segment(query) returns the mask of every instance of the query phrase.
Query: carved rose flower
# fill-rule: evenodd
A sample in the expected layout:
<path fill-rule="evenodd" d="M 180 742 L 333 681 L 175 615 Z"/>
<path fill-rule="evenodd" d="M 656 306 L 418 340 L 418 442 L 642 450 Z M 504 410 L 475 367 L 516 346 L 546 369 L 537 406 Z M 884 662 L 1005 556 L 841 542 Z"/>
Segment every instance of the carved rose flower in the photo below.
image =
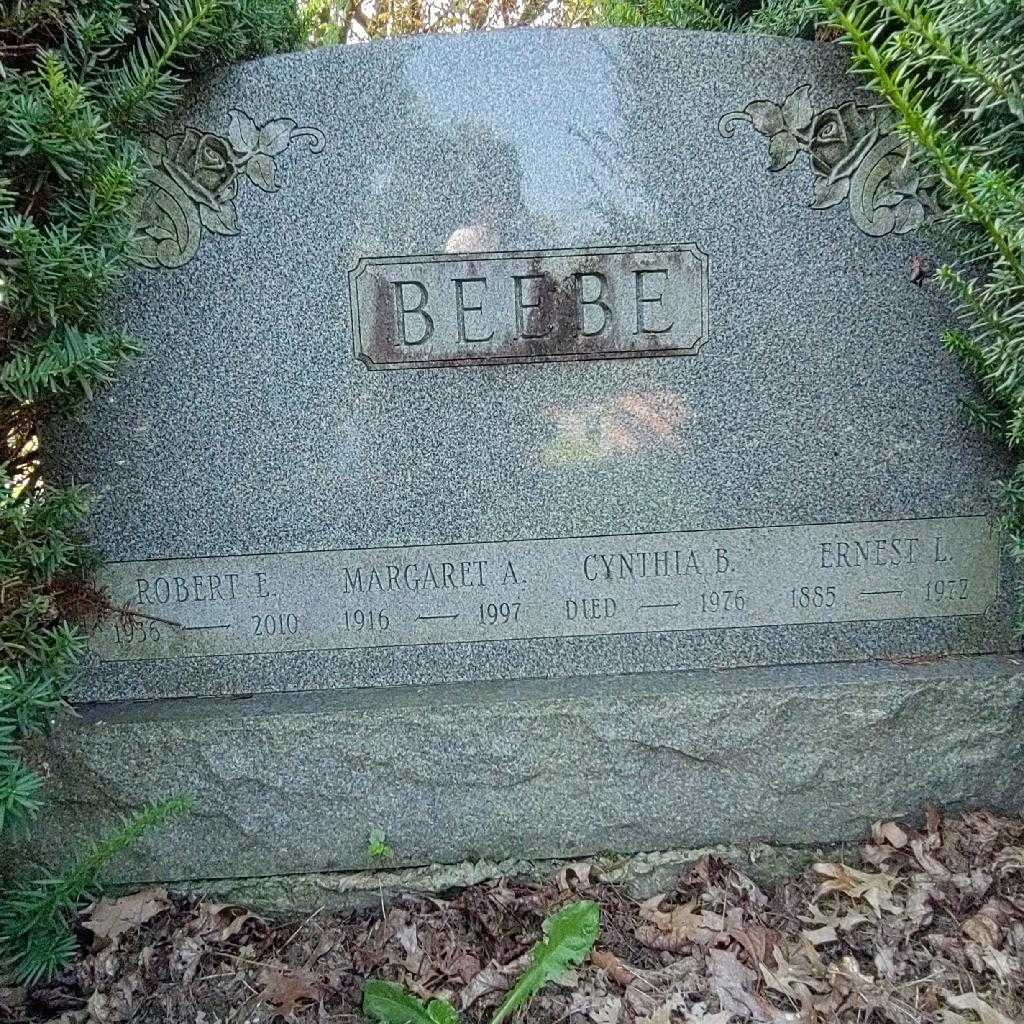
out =
<path fill-rule="evenodd" d="M 216 207 L 233 198 L 237 188 L 234 158 L 230 145 L 223 139 L 215 135 L 188 128 L 183 133 L 168 140 L 168 151 L 164 161 L 165 167 L 174 173 L 176 178 L 189 186 L 197 202 L 210 207 Z"/>
<path fill-rule="evenodd" d="M 811 125 L 810 133 L 811 139 L 809 148 L 812 165 L 816 173 L 828 177 L 836 166 L 844 160 L 873 127 L 854 102 L 850 101 L 839 106 L 825 109 L 816 115 Z"/>

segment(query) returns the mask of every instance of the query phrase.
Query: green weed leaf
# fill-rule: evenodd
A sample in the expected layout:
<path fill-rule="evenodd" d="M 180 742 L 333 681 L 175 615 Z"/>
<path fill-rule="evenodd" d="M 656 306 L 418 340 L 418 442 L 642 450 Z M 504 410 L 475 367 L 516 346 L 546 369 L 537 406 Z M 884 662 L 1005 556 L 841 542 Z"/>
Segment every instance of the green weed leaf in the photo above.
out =
<path fill-rule="evenodd" d="M 398 985 L 380 981 L 366 983 L 363 990 L 362 1011 L 367 1017 L 382 1024 L 459 1024 L 459 1018 L 455 1009 L 445 1000 L 436 999 L 425 1004 Z"/>
<path fill-rule="evenodd" d="M 600 930 L 600 908 L 593 901 L 579 901 L 567 907 L 547 920 L 544 926 L 545 935 L 531 950 L 532 964 L 510 992 L 493 1018 L 491 1024 L 499 1024 L 514 1011 L 525 1004 L 547 983 L 558 978 L 571 967 L 582 962 L 594 946 Z"/>

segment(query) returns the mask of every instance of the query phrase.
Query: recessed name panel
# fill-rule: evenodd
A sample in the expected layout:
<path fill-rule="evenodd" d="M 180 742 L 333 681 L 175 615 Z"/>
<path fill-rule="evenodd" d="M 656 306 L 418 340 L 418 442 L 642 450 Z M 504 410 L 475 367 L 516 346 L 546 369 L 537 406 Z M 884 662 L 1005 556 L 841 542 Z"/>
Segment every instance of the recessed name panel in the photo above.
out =
<path fill-rule="evenodd" d="M 291 552 L 114 563 L 103 567 L 101 578 L 118 612 L 95 629 L 91 646 L 105 660 L 120 660 L 594 636 L 628 633 L 739 628 L 983 614 L 996 599 L 999 579 L 999 539 L 986 516 L 839 524 L 781 526 L 366 549 Z"/>
<path fill-rule="evenodd" d="M 355 354 L 369 369 L 403 369 L 505 363 L 696 355 L 708 335 L 708 257 L 695 244 L 684 244 L 361 258 L 349 275 Z"/>

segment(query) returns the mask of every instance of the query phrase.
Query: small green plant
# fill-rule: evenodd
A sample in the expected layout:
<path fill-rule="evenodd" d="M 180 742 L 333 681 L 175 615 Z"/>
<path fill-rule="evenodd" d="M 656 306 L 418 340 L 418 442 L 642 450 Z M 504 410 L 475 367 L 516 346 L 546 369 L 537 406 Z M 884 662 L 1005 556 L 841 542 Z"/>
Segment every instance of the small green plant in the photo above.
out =
<path fill-rule="evenodd" d="M 544 936 L 531 950 L 531 965 L 512 988 L 492 1018 L 490 1024 L 499 1024 L 532 999 L 544 985 L 564 974 L 570 967 L 580 964 L 594 947 L 600 931 L 600 908 L 593 901 L 580 901 L 570 905 L 546 920 L 543 927 Z M 366 983 L 363 991 L 362 1010 L 367 1017 L 379 1024 L 459 1024 L 460 1018 L 454 1007 L 444 999 L 435 999 L 425 1003 L 398 985 L 381 981 Z"/>
<path fill-rule="evenodd" d="M 370 830 L 368 841 L 368 852 L 373 859 L 379 861 L 389 860 L 394 857 L 394 848 L 386 841 L 386 837 L 382 828 L 375 827 Z"/>

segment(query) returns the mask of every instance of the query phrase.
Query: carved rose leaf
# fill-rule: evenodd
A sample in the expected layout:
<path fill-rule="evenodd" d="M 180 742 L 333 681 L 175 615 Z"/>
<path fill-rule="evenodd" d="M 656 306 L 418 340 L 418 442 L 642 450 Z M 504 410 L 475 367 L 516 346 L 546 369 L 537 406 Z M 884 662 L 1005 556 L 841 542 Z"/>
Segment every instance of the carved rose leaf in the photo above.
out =
<path fill-rule="evenodd" d="M 813 116 L 813 107 L 810 100 L 810 85 L 803 85 L 792 92 L 783 103 L 782 110 L 782 116 L 786 128 L 795 133 L 804 131 L 810 126 Z"/>
<path fill-rule="evenodd" d="M 199 216 L 204 227 L 217 234 L 230 236 L 239 234 L 239 226 L 236 207 L 232 201 L 217 207 L 210 207 L 204 206 L 200 207 Z"/>
<path fill-rule="evenodd" d="M 151 164 L 155 165 L 163 158 L 167 156 L 168 150 L 167 140 L 162 136 L 153 132 L 145 139 L 145 149 L 148 157 Z"/>
<path fill-rule="evenodd" d="M 228 135 L 232 148 L 239 153 L 247 153 L 252 151 L 257 147 L 258 133 L 254 121 L 243 111 L 234 109 L 229 112 L 229 122 Z"/>
<path fill-rule="evenodd" d="M 810 204 L 811 209 L 821 210 L 830 208 L 844 201 L 849 194 L 851 180 L 847 177 L 841 177 L 833 180 L 822 178 L 815 182 L 813 197 Z"/>
<path fill-rule="evenodd" d="M 894 231 L 902 234 L 916 229 L 937 206 L 931 191 L 935 183 L 915 165 L 912 148 L 893 130 L 891 113 L 850 99 L 816 113 L 811 102 L 811 85 L 804 84 L 794 88 L 781 105 L 761 98 L 748 103 L 744 110 L 723 115 L 718 125 L 721 135 L 731 137 L 736 123 L 747 123 L 769 139 L 769 171 L 778 172 L 789 166 L 802 151 L 807 154 L 815 177 L 810 209 L 825 210 L 847 201 L 851 218 L 858 229 L 874 238 Z"/>
<path fill-rule="evenodd" d="M 323 147 L 323 134 L 316 128 L 298 128 L 292 118 L 276 118 L 260 124 L 242 110 L 231 109 L 227 131 L 223 135 L 190 127 L 168 137 L 155 135 L 146 140 L 146 153 L 150 166 L 145 170 L 144 185 L 133 204 L 136 238 L 135 259 L 145 267 L 173 269 L 184 265 L 195 256 L 206 232 L 222 236 L 238 235 L 240 228 L 235 199 L 240 184 L 246 180 L 267 193 L 279 190 L 274 156 L 284 151 L 295 138 L 312 138 L 310 149 L 319 153 Z"/>
<path fill-rule="evenodd" d="M 292 132 L 296 126 L 296 122 L 288 118 L 282 118 L 267 122 L 260 128 L 257 143 L 255 147 L 259 152 L 271 156 L 278 155 L 286 149 L 290 141 Z"/>
<path fill-rule="evenodd" d="M 889 172 L 889 183 L 893 189 L 906 195 L 911 196 L 917 193 L 920 187 L 920 175 L 908 155 Z"/>
<path fill-rule="evenodd" d="M 279 187 L 276 180 L 276 167 L 272 158 L 264 154 L 257 153 L 247 161 L 245 168 L 247 175 L 252 183 L 265 192 L 276 192 Z"/>
<path fill-rule="evenodd" d="M 893 230 L 898 234 L 903 234 L 917 229 L 924 222 L 925 212 L 922 203 L 915 199 L 909 197 L 895 210 L 895 222 Z"/>
<path fill-rule="evenodd" d="M 761 134 L 770 137 L 775 135 L 785 127 L 783 120 L 782 107 L 775 103 L 767 100 L 756 100 L 747 104 L 745 111 L 754 129 Z"/>
<path fill-rule="evenodd" d="M 176 239 L 176 233 L 168 228 L 162 223 L 158 221 L 154 221 L 145 225 L 144 232 L 144 236 L 155 243 L 169 239 Z"/>
<path fill-rule="evenodd" d="M 159 245 L 159 240 L 150 236 L 142 235 L 135 238 L 135 258 L 140 264 L 148 269 L 157 269 L 160 265 L 158 257 Z"/>
<path fill-rule="evenodd" d="M 792 163 L 800 149 L 799 144 L 792 134 L 787 131 L 781 131 L 772 137 L 769 144 L 769 154 L 770 160 L 769 169 L 773 171 L 781 171 Z"/>

